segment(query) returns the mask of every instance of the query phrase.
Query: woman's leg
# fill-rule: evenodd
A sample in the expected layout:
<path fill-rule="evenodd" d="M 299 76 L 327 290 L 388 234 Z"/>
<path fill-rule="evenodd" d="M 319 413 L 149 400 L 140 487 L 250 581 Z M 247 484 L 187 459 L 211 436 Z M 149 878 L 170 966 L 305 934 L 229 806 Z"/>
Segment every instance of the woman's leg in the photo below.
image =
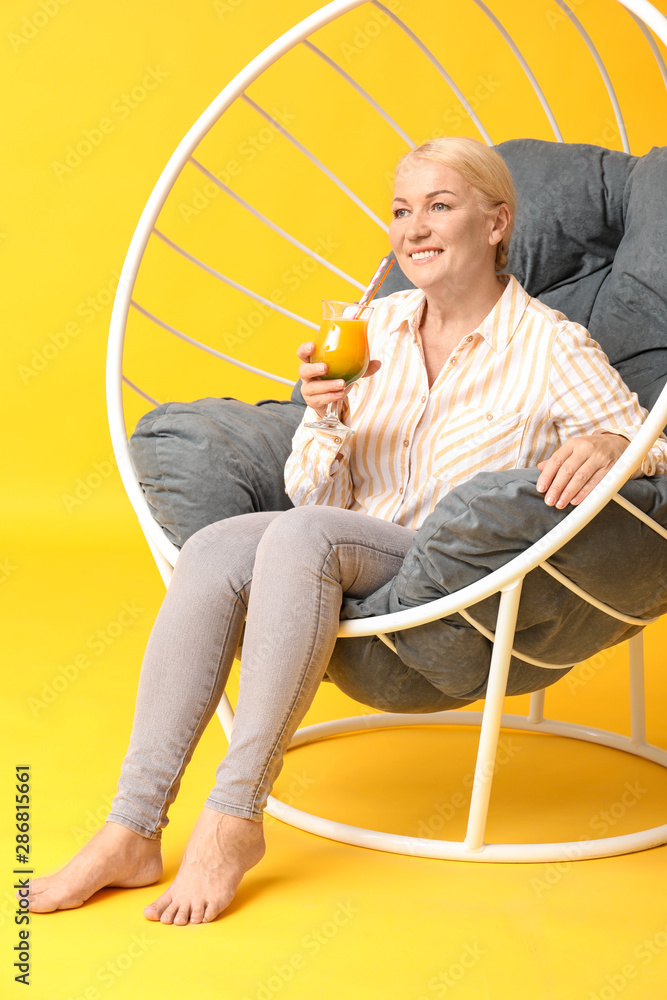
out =
<path fill-rule="evenodd" d="M 148 643 L 140 678 L 134 722 L 128 751 L 122 765 L 118 788 L 108 819 L 148 837 L 159 837 L 167 821 L 167 812 L 178 791 L 182 775 L 203 732 L 221 699 L 242 633 L 251 586 L 256 551 L 263 535 L 280 511 L 243 515 L 209 525 L 192 536 L 185 544 L 176 564 L 174 574 Z"/>
<path fill-rule="evenodd" d="M 397 573 L 414 537 L 413 530 L 360 513 L 336 508 L 311 506 L 285 512 L 268 528 L 258 546 L 246 625 L 239 692 L 231 745 L 217 772 L 217 780 L 206 806 L 233 815 L 259 820 L 282 763 L 283 755 L 313 699 L 329 662 L 336 641 L 343 593 L 359 597 L 369 595 Z"/>
<path fill-rule="evenodd" d="M 173 577 L 149 639 L 141 671 L 133 731 L 108 822 L 65 868 L 52 876 L 32 880 L 30 902 L 33 913 L 77 906 L 104 885 L 140 886 L 157 881 L 162 871 L 159 839 L 183 773 L 198 740 L 221 697 L 238 644 L 246 612 L 256 548 L 265 530 L 278 513 L 257 513 L 220 521 L 203 529 L 188 540 L 178 558 Z"/>
<path fill-rule="evenodd" d="M 175 882 L 145 913 L 167 924 L 211 920 L 231 902 L 244 870 L 251 867 L 256 845 L 255 830 L 261 827 L 262 811 L 282 764 L 283 754 L 315 695 L 335 643 L 343 591 L 359 596 L 368 594 L 395 575 L 412 541 L 413 531 L 357 512 L 323 507 L 303 507 L 283 513 L 270 525 L 258 546 L 244 639 L 239 695 L 230 747 L 218 770 L 216 784 L 197 823 Z"/>

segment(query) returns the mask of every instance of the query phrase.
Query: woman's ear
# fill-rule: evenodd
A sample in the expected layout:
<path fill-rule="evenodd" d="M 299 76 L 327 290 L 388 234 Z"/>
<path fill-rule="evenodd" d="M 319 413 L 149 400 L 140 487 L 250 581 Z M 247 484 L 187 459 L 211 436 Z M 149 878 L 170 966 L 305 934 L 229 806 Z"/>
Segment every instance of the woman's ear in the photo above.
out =
<path fill-rule="evenodd" d="M 506 232 L 511 220 L 511 215 L 509 207 L 506 203 L 501 203 L 495 211 L 495 216 L 493 216 L 493 225 L 489 237 L 489 244 L 496 245 L 501 242 Z"/>

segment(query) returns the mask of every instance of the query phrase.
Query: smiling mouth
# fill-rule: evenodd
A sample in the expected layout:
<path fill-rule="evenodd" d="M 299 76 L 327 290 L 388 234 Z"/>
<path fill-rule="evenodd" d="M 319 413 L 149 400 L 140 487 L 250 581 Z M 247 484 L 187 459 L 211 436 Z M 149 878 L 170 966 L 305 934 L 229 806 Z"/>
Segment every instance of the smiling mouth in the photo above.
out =
<path fill-rule="evenodd" d="M 428 259 L 439 255 L 444 251 L 440 250 L 429 250 L 425 251 L 420 251 L 414 252 L 410 254 L 411 260 L 415 261 Z"/>

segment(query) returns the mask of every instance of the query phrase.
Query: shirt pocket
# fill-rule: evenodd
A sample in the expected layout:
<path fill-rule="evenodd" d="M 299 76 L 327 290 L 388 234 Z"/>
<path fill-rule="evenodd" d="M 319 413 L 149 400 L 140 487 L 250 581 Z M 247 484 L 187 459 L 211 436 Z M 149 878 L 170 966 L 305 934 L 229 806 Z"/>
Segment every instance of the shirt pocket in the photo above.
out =
<path fill-rule="evenodd" d="M 512 469 L 517 467 L 527 416 L 517 412 L 503 412 L 496 409 L 485 409 L 478 407 L 462 407 L 445 422 L 438 435 L 434 448 L 431 475 L 451 486 L 469 479 L 479 471 Z"/>

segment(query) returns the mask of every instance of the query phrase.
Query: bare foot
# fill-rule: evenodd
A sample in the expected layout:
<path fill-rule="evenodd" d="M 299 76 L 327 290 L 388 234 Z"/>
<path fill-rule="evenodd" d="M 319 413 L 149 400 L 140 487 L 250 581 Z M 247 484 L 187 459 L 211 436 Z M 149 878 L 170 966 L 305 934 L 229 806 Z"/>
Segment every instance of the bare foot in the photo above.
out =
<path fill-rule="evenodd" d="M 204 807 L 189 841 L 177 876 L 170 888 L 144 910 L 144 915 L 150 920 L 179 925 L 211 921 L 230 904 L 244 874 L 261 860 L 265 852 L 265 845 L 262 823 L 236 817 Z"/>
<path fill-rule="evenodd" d="M 162 872 L 160 841 L 144 837 L 117 823 L 107 822 L 65 867 L 54 875 L 30 880 L 29 911 L 36 913 L 79 907 L 94 893 L 104 887 L 138 887 L 151 884 L 159 880 Z"/>

